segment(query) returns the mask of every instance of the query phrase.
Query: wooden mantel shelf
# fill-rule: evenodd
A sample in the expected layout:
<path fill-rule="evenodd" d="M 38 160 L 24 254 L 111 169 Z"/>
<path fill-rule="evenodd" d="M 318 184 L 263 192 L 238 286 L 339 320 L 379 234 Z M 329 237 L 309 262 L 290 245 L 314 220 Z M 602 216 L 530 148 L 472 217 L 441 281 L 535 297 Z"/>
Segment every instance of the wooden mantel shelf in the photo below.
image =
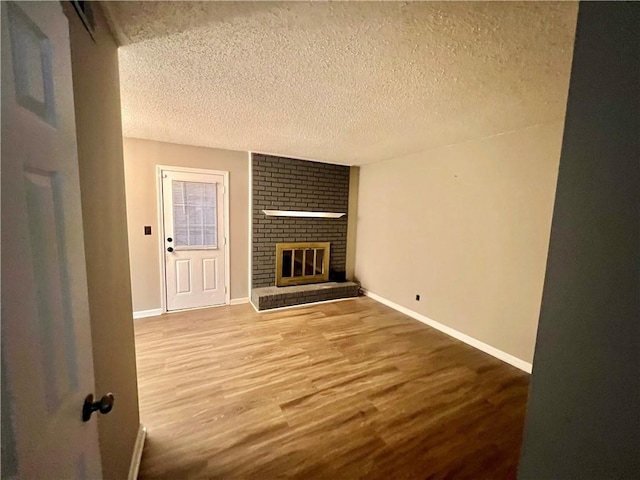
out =
<path fill-rule="evenodd" d="M 347 214 L 344 212 L 328 212 L 306 211 L 298 211 L 276 210 L 263 210 L 264 214 L 268 216 L 287 217 L 296 217 L 319 218 L 340 218 Z"/>

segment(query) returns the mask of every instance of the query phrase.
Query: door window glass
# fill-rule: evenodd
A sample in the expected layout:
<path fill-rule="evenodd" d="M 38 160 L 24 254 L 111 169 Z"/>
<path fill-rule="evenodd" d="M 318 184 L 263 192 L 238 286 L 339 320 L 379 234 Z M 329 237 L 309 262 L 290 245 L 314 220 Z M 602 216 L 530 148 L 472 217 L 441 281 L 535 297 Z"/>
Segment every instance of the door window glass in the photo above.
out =
<path fill-rule="evenodd" d="M 174 242 L 176 247 L 187 247 L 200 246 L 210 248 L 217 248 L 217 185 L 213 183 L 190 182 L 173 180 L 172 185 Z"/>

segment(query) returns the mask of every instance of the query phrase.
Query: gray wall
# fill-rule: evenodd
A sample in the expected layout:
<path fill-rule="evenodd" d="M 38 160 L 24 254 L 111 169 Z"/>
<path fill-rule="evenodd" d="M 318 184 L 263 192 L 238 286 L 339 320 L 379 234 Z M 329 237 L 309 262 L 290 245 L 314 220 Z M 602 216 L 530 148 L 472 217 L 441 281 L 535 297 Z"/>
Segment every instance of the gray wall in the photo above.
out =
<path fill-rule="evenodd" d="M 275 286 L 275 244 L 279 242 L 330 242 L 330 270 L 345 272 L 346 268 L 347 232 L 347 216 L 337 219 L 315 218 L 268 217 L 261 211 L 265 209 L 309 211 L 347 212 L 349 205 L 349 185 L 350 167 L 258 154 L 252 154 L 253 217 L 252 224 L 252 287 Z"/>
<path fill-rule="evenodd" d="M 549 252 L 536 347 L 519 477 L 523 479 L 609 479 L 638 478 L 640 470 L 640 330 L 639 204 L 640 102 L 639 62 L 640 3 L 580 3 L 576 39 Z"/>

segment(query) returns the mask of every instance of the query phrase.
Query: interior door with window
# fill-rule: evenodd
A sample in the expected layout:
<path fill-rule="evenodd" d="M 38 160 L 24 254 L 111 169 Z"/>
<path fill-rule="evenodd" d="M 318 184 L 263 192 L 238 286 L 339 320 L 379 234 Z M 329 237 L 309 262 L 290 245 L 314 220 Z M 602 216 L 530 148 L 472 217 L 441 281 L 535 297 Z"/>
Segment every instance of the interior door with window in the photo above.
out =
<path fill-rule="evenodd" d="M 82 409 L 85 396 L 94 390 L 93 362 L 80 194 L 68 21 L 59 2 L 1 2 L 2 30 L 2 295 L 2 478 L 102 478 L 96 420 L 82 422 Z"/>
<path fill-rule="evenodd" d="M 224 215 L 225 174 L 208 174 L 180 171 L 162 170 L 162 187 L 164 231 L 165 282 L 167 311 L 220 305 L 226 303 L 226 237 Z"/>

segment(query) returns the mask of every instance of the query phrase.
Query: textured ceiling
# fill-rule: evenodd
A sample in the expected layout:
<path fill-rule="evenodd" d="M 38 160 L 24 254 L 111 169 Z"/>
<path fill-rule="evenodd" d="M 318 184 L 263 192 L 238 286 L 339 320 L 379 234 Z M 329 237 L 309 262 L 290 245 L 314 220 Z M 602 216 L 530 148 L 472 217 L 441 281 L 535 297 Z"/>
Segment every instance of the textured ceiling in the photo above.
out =
<path fill-rule="evenodd" d="M 250 150 L 344 164 L 361 164 L 393 158 L 439 146 L 495 134 L 559 118 L 564 115 L 578 3 L 515 2 L 340 2 L 105 2 L 107 14 L 119 40 L 124 133 L 128 136 L 178 143 L 239 150 Z"/>

